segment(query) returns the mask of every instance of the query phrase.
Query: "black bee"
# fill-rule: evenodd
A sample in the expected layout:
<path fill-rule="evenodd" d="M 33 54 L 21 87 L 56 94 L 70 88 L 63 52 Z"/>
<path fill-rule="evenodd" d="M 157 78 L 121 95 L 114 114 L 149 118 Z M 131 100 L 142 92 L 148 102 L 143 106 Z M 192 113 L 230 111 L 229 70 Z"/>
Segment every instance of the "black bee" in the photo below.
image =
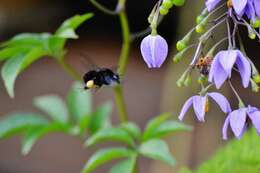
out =
<path fill-rule="evenodd" d="M 95 88 L 98 89 L 102 87 L 103 85 L 108 86 L 114 86 L 118 84 L 120 84 L 120 79 L 119 74 L 118 74 L 114 72 L 110 69 L 106 68 L 99 68 L 95 70 L 92 70 L 88 72 L 83 76 L 84 84 L 84 89 L 86 90 Z"/>

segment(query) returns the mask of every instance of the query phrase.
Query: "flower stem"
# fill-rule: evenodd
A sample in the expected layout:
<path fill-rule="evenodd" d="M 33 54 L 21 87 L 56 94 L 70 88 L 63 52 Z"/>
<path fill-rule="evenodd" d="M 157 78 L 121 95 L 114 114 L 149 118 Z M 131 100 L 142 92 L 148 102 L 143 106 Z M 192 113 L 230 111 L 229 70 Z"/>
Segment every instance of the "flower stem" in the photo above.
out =
<path fill-rule="evenodd" d="M 118 73 L 120 76 L 124 76 L 126 71 L 127 66 L 129 57 L 130 43 L 130 32 L 129 25 L 126 13 L 125 14 L 125 10 L 122 10 L 119 14 L 120 21 L 122 30 L 123 41 L 123 45 L 121 50 L 120 59 L 119 57 Z M 121 122 L 125 122 L 128 121 L 128 116 L 123 96 L 123 92 L 122 85 L 118 85 L 114 87 L 115 99 L 117 105 L 119 118 Z"/>
<path fill-rule="evenodd" d="M 65 71 L 75 80 L 77 81 L 81 81 L 81 77 L 79 73 L 78 75 L 78 73 L 72 66 L 65 62 L 64 58 L 60 59 L 62 60 L 58 60 L 58 62 L 60 65 L 64 70 Z"/>
<path fill-rule="evenodd" d="M 228 82 L 232 90 L 237 98 L 239 102 L 239 107 L 241 108 L 245 107 L 245 105 L 237 92 L 234 87 L 230 80 L 228 80 Z"/>
<path fill-rule="evenodd" d="M 99 3 L 95 0 L 89 0 L 92 4 L 93 5 L 98 9 L 104 13 L 110 15 L 117 15 L 118 13 L 118 12 L 116 9 L 115 11 L 108 9 Z"/>
<path fill-rule="evenodd" d="M 127 16 L 125 12 L 126 11 L 122 11 L 121 13 L 120 11 L 119 17 L 120 19 L 123 36 L 123 45 L 121 51 L 121 52 L 119 60 L 119 65 L 118 72 L 120 75 L 124 75 L 125 74 L 128 61 L 129 57 L 130 43 L 130 33 L 128 21 Z"/>

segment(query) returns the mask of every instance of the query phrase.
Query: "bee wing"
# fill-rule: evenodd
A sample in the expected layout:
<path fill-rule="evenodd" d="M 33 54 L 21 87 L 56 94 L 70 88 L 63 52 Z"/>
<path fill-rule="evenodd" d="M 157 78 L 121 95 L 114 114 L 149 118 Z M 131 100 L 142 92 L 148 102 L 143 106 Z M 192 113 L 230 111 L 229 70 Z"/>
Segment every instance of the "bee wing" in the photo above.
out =
<path fill-rule="evenodd" d="M 100 69 L 100 67 L 98 67 L 86 53 L 82 53 L 82 52 L 78 55 L 80 55 L 80 59 L 81 63 L 85 66 L 85 68 L 87 67 L 91 70 L 95 70 L 93 69 L 97 70 L 95 69 Z"/>

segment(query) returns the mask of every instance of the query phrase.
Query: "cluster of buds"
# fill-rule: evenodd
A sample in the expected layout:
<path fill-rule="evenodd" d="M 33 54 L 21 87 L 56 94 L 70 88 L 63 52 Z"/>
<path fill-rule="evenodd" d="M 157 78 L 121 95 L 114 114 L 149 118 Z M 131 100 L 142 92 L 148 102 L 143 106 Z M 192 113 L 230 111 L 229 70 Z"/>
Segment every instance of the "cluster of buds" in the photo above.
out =
<path fill-rule="evenodd" d="M 196 19 L 197 25 L 182 38 L 176 45 L 178 52 L 174 57 L 173 60 L 176 64 L 184 57 L 186 52 L 192 48 L 196 47 L 195 53 L 188 67 L 177 82 L 177 86 L 188 86 L 191 82 L 191 74 L 194 70 L 198 71 L 198 82 L 202 88 L 198 95 L 194 96 L 187 100 L 182 109 L 178 118 L 182 120 L 189 107 L 193 105 L 194 111 L 199 121 L 205 121 L 204 117 L 209 107 L 209 97 L 213 99 L 220 107 L 222 111 L 228 115 L 223 127 L 223 139 L 227 139 L 227 132 L 229 125 L 234 133 L 235 137 L 240 138 L 249 125 L 252 123 L 260 135 L 260 110 L 250 105 L 246 106 L 233 86 L 231 80 L 232 72 L 238 72 L 241 77 L 241 83 L 244 88 L 251 86 L 253 92 L 258 92 L 260 80 L 260 76 L 254 64 L 246 54 L 240 35 L 238 28 L 240 27 L 246 27 L 248 31 L 248 35 L 250 39 L 256 39 L 260 40 L 259 28 L 260 26 L 260 0 L 225 0 L 225 2 L 218 0 L 206 0 L 205 5 L 206 7 Z M 222 94 L 215 92 L 207 92 L 213 85 L 217 90 L 221 88 L 226 81 L 230 86 L 235 95 L 238 100 L 238 109 L 232 110 L 228 101 Z M 214 39 L 214 31 L 223 25 L 226 25 L 227 31 L 227 36 L 218 40 Z M 191 38 L 196 32 L 199 40 L 191 44 Z M 225 50 L 219 50 L 220 45 L 226 42 L 229 44 Z M 224 13 L 217 15 L 219 11 L 224 11 Z M 206 46 L 204 45 L 211 45 L 211 47 Z"/>

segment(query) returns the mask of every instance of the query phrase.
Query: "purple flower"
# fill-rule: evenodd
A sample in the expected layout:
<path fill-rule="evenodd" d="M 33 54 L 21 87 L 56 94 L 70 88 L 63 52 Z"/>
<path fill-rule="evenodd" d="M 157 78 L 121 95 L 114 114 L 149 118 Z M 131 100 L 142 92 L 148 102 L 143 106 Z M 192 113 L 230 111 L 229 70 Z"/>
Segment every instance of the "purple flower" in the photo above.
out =
<path fill-rule="evenodd" d="M 237 16 L 241 17 L 245 14 L 246 14 L 248 18 L 253 20 L 254 22 L 256 18 L 255 18 L 256 16 L 260 17 L 260 1 L 258 0 L 228 0 L 231 2 L 227 3 L 231 5 L 230 8 L 233 7 L 234 10 Z M 206 6 L 209 12 L 216 8 L 216 6 L 222 1 L 220 0 L 206 0 Z"/>
<path fill-rule="evenodd" d="M 224 51 L 220 51 L 214 58 L 213 62 L 212 62 L 209 74 L 209 82 L 213 82 L 213 80 L 215 84 L 217 89 L 219 89 L 225 81 L 226 79 L 231 77 L 232 67 L 236 64 L 237 67 L 239 72 L 242 79 L 243 86 L 246 88 L 249 84 L 251 76 L 251 67 L 249 62 L 245 56 L 238 50 L 228 50 Z"/>
<path fill-rule="evenodd" d="M 141 52 L 144 60 L 150 69 L 151 68 L 158 68 L 162 65 L 166 58 L 168 53 L 168 45 L 165 39 L 159 35 L 149 35 L 142 40 L 141 45 Z"/>
<path fill-rule="evenodd" d="M 246 14 L 248 18 L 253 20 L 254 22 L 256 18 L 256 16 L 260 17 L 260 4 L 259 0 L 232 0 L 232 4 L 233 8 L 238 16 L 241 17 L 245 14 Z"/>
<path fill-rule="evenodd" d="M 206 6 L 209 12 L 213 10 L 214 8 L 215 10 L 215 8 L 219 3 L 221 0 L 206 0 Z"/>
<path fill-rule="evenodd" d="M 225 141 L 228 137 L 227 136 L 227 131 L 229 126 L 229 124 L 231 128 L 235 136 L 235 137 L 240 139 L 247 128 L 249 122 L 251 121 L 254 126 L 255 127 L 258 134 L 260 135 L 260 112 L 257 108 L 249 106 L 246 108 L 241 108 L 230 113 L 229 114 L 226 119 L 224 123 L 222 132 L 223 134 L 223 138 Z"/>
<path fill-rule="evenodd" d="M 223 112 L 227 113 L 231 112 L 231 108 L 229 103 L 227 99 L 221 94 L 220 93 L 212 92 L 213 93 L 208 93 L 204 96 L 200 96 L 198 95 L 190 97 L 184 104 L 180 113 L 179 118 L 182 121 L 186 113 L 191 106 L 192 104 L 196 116 L 198 120 L 203 122 L 204 121 L 205 113 L 208 112 L 208 96 L 212 98 L 220 107 Z"/>

